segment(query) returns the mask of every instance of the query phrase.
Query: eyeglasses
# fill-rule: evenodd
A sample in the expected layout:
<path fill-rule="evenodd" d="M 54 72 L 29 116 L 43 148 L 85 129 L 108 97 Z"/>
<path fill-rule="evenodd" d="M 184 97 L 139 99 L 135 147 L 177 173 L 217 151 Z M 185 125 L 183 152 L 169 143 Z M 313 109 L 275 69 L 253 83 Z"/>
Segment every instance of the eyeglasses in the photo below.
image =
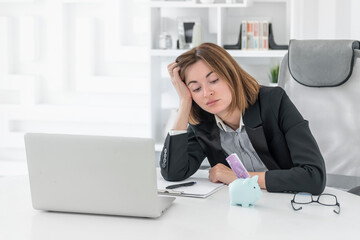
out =
<path fill-rule="evenodd" d="M 341 213 L 340 212 L 340 204 L 337 200 L 336 196 L 332 194 L 326 194 L 328 193 L 320 194 L 316 199 L 311 193 L 303 192 L 298 192 L 300 193 L 296 193 L 291 201 L 291 204 L 294 210 L 297 211 L 302 209 L 302 207 L 296 208 L 295 209 L 294 204 L 309 204 L 315 202 L 325 206 L 337 206 L 339 210 L 334 209 L 333 211 L 337 214 Z M 315 198 L 316 200 L 313 199 Z"/>

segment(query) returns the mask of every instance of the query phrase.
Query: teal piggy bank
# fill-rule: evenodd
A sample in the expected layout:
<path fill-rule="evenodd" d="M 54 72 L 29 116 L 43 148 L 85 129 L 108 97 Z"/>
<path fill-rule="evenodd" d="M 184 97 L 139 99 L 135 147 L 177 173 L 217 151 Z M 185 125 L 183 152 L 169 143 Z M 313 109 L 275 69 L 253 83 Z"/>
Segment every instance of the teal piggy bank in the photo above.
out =
<path fill-rule="evenodd" d="M 240 205 L 244 207 L 249 207 L 249 206 L 254 204 L 257 200 L 259 200 L 262 195 L 261 189 L 260 188 L 257 182 L 259 176 L 255 176 L 251 178 L 242 179 L 240 178 L 235 180 L 229 184 L 229 188 L 230 200 L 231 205 Z"/>

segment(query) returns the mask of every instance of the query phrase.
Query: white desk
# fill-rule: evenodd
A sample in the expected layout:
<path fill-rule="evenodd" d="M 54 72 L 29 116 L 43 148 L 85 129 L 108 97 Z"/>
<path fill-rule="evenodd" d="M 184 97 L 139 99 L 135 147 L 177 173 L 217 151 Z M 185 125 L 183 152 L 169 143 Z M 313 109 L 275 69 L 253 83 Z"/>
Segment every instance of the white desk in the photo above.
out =
<path fill-rule="evenodd" d="M 261 199 L 257 202 L 255 207 L 245 208 L 234 206 L 230 206 L 227 186 L 207 199 L 199 199 L 178 197 L 164 215 L 157 219 L 148 219 L 125 217 L 45 212 L 34 210 L 31 205 L 29 186 L 27 175 L 17 177 L 0 177 L 0 240 L 24 240 L 28 239 L 43 240 L 117 239 L 162 239 L 166 240 L 177 239 L 217 239 L 221 240 L 228 239 L 269 239 L 345 239 L 349 236 L 353 239 L 359 239 L 360 207 L 360 197 L 336 189 L 328 188 L 324 192 L 336 194 L 341 205 L 341 211 L 340 215 L 335 214 L 332 207 L 327 207 L 316 204 L 306 205 L 298 212 L 293 211 L 290 202 L 293 196 L 292 194 L 277 194 L 264 191 Z"/>

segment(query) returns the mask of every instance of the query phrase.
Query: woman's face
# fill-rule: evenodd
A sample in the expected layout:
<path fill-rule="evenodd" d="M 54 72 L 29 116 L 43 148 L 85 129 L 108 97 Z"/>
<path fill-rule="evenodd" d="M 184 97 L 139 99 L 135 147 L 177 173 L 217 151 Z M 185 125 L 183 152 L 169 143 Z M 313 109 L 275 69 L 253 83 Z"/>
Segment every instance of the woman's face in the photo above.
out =
<path fill-rule="evenodd" d="M 186 82 L 185 83 L 190 91 L 193 99 L 202 109 L 210 113 L 215 114 L 221 117 L 225 116 L 230 105 L 232 100 L 231 92 L 229 87 L 224 80 L 220 78 L 216 73 L 212 71 L 204 61 L 200 60 L 195 63 L 187 68 L 185 75 Z"/>

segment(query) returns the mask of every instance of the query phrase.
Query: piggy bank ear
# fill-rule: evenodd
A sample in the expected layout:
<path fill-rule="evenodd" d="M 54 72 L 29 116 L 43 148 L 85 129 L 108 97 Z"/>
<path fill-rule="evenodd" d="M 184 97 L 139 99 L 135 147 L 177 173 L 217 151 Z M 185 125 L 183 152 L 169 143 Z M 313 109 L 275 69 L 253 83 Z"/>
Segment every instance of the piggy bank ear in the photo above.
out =
<path fill-rule="evenodd" d="M 251 180 L 252 183 L 256 184 L 258 180 L 258 176 L 256 175 L 252 177 Z"/>
<path fill-rule="evenodd" d="M 250 178 L 246 178 L 243 182 L 243 184 L 247 185 L 250 184 Z"/>

